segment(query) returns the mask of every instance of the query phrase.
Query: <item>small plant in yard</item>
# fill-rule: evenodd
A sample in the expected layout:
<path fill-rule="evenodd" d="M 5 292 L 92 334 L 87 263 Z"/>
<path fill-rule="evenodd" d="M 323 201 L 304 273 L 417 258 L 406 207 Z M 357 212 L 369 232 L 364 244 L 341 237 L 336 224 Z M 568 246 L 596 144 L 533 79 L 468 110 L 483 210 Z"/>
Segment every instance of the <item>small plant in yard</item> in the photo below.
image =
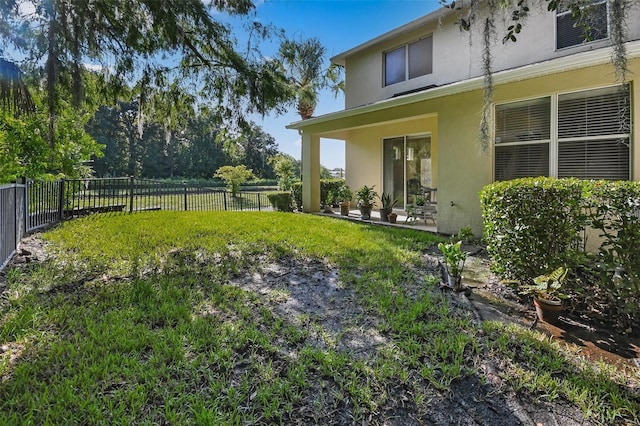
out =
<path fill-rule="evenodd" d="M 524 285 L 519 288 L 519 293 L 525 295 L 530 295 L 538 299 L 542 299 L 550 301 L 558 301 L 568 297 L 565 293 L 561 292 L 562 285 L 570 269 L 560 267 L 550 273 L 538 276 L 533 279 L 534 285 Z"/>
<path fill-rule="evenodd" d="M 456 241 L 458 242 L 439 243 L 438 247 L 443 256 L 446 270 L 449 280 L 449 285 L 458 291 L 462 286 L 461 279 L 467 257 L 467 253 L 463 252 L 461 248 L 462 241 Z"/>

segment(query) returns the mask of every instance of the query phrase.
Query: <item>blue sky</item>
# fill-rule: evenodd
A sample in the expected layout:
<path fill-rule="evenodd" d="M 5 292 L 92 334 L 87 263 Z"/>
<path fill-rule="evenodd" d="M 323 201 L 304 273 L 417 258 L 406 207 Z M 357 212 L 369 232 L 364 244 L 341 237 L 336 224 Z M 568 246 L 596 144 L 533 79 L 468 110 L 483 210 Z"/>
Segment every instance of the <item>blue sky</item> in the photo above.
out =
<path fill-rule="evenodd" d="M 439 7 L 439 0 L 266 0 L 257 3 L 256 18 L 263 24 L 270 23 L 285 30 L 287 35 L 306 38 L 317 37 L 327 49 L 328 58 L 429 13 Z M 300 138 L 297 131 L 284 129 L 286 125 L 300 118 L 292 108 L 291 112 L 281 116 L 253 117 L 255 121 L 268 133 L 274 136 L 279 146 L 279 150 L 300 159 Z M 342 141 L 324 140 L 321 144 L 321 164 L 331 169 L 344 166 L 344 145 Z M 341 94 L 336 99 L 330 91 L 322 93 L 314 115 L 320 115 L 344 109 L 344 100 Z M 267 56 L 276 52 L 264 51 Z"/>

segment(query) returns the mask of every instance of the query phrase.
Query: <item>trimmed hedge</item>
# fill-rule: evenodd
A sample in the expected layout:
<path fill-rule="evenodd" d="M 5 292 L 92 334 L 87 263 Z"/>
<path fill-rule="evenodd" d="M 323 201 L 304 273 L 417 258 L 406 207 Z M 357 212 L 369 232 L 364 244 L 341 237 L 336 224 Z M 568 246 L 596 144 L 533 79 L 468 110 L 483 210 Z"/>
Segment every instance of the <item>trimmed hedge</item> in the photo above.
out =
<path fill-rule="evenodd" d="M 534 277 L 547 273 L 561 266 L 571 268 L 575 276 L 567 286 L 579 299 L 596 301 L 607 306 L 601 317 L 614 322 L 624 330 L 640 333 L 640 327 L 634 318 L 640 305 L 640 182 L 583 181 L 575 179 L 558 179 L 542 177 L 499 182 L 486 186 L 480 193 L 484 225 L 484 238 L 493 261 L 492 268 L 501 278 L 523 284 L 530 284 Z M 587 236 L 596 234 L 598 239 L 595 254 L 585 251 Z"/>
<path fill-rule="evenodd" d="M 320 179 L 320 186 L 321 204 L 325 205 L 328 193 L 333 190 L 335 193 L 345 183 L 345 179 Z M 293 199 L 298 210 L 301 211 L 302 209 L 302 182 L 296 182 L 292 184 L 292 193 Z"/>
<path fill-rule="evenodd" d="M 276 191 L 274 192 L 267 193 L 267 197 L 269 200 L 272 206 L 276 211 L 289 212 L 293 212 L 293 200 L 291 192 L 281 191 Z"/>
<path fill-rule="evenodd" d="M 484 224 L 484 237 L 488 245 L 488 250 L 493 259 L 493 270 L 503 278 L 524 282 L 560 267 L 575 263 L 575 253 L 581 241 L 581 231 L 584 227 L 584 220 L 581 213 L 582 207 L 582 187 L 578 180 L 559 180 L 551 178 L 526 178 L 517 180 L 497 182 L 484 188 L 480 194 Z"/>

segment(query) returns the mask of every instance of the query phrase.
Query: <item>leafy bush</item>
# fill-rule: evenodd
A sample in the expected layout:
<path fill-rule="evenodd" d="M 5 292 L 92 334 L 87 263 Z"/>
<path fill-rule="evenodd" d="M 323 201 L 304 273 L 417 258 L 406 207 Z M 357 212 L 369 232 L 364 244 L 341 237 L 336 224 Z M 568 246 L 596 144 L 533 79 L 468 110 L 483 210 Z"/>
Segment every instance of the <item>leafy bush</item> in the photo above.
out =
<path fill-rule="evenodd" d="M 278 211 L 289 212 L 293 212 L 293 200 L 291 192 L 280 191 L 276 192 L 271 192 L 267 194 L 267 196 L 273 208 Z"/>
<path fill-rule="evenodd" d="M 574 179 L 559 179 L 541 177 L 499 182 L 486 186 L 480 193 L 484 224 L 484 236 L 488 245 L 487 249 L 492 257 L 494 271 L 503 278 L 524 283 L 545 272 L 563 266 L 575 264 L 578 257 L 582 257 L 582 232 L 585 222 L 583 211 L 583 191 L 581 182 Z"/>
<path fill-rule="evenodd" d="M 322 204 L 326 203 L 329 192 L 338 193 L 338 191 L 345 183 L 344 179 L 321 179 L 320 182 L 321 202 Z M 291 185 L 292 187 L 292 193 L 293 199 L 298 210 L 302 212 L 302 182 L 296 182 Z"/>
<path fill-rule="evenodd" d="M 591 302 L 606 307 L 594 315 L 630 333 L 640 332 L 635 317 L 640 301 L 640 264 L 638 257 L 640 242 L 640 182 L 582 181 L 574 179 L 527 178 L 504 182 L 498 182 L 483 188 L 480 194 L 484 223 L 484 234 L 493 262 L 492 268 L 501 278 L 525 285 L 546 271 L 562 267 L 571 268 L 575 273 L 569 288 L 577 297 L 576 305 Z M 595 253 L 585 253 L 585 236 L 595 232 L 600 239 Z"/>
<path fill-rule="evenodd" d="M 640 183 L 623 181 L 619 182 L 596 181 L 588 183 L 588 189 L 590 205 L 589 225 L 598 231 L 603 239 L 598 252 L 595 269 L 599 276 L 600 285 L 606 290 L 610 304 L 617 307 L 616 311 L 610 313 L 627 320 L 630 324 L 634 323 L 634 317 L 640 304 L 640 262 L 638 257 L 640 250 Z"/>
<path fill-rule="evenodd" d="M 328 200 L 330 192 L 337 194 L 339 190 L 345 183 L 344 179 L 337 179 L 331 178 L 333 179 L 321 179 L 320 182 L 321 202 L 323 205 L 330 201 L 332 202 L 334 200 Z"/>
<path fill-rule="evenodd" d="M 292 188 L 291 191 L 294 202 L 295 200 L 295 205 L 298 211 L 302 211 L 302 182 L 296 182 L 292 184 Z"/>

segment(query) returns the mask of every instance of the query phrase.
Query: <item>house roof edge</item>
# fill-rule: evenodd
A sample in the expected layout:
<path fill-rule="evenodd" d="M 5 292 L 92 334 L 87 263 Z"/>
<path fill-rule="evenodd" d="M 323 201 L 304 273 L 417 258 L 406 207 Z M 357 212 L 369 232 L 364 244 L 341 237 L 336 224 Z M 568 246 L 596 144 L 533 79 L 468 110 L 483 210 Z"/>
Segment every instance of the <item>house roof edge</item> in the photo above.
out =
<path fill-rule="evenodd" d="M 287 129 L 299 130 L 309 126 L 389 108 L 441 97 L 483 88 L 483 75 L 465 80 L 455 82 L 420 92 L 382 100 L 369 104 L 349 109 L 342 110 L 303 120 L 293 122 L 286 126 Z M 494 85 L 506 84 L 560 72 L 568 71 L 603 64 L 611 61 L 612 47 L 605 48 L 576 54 L 498 72 L 493 75 Z M 640 40 L 626 43 L 627 58 L 640 58 Z"/>

